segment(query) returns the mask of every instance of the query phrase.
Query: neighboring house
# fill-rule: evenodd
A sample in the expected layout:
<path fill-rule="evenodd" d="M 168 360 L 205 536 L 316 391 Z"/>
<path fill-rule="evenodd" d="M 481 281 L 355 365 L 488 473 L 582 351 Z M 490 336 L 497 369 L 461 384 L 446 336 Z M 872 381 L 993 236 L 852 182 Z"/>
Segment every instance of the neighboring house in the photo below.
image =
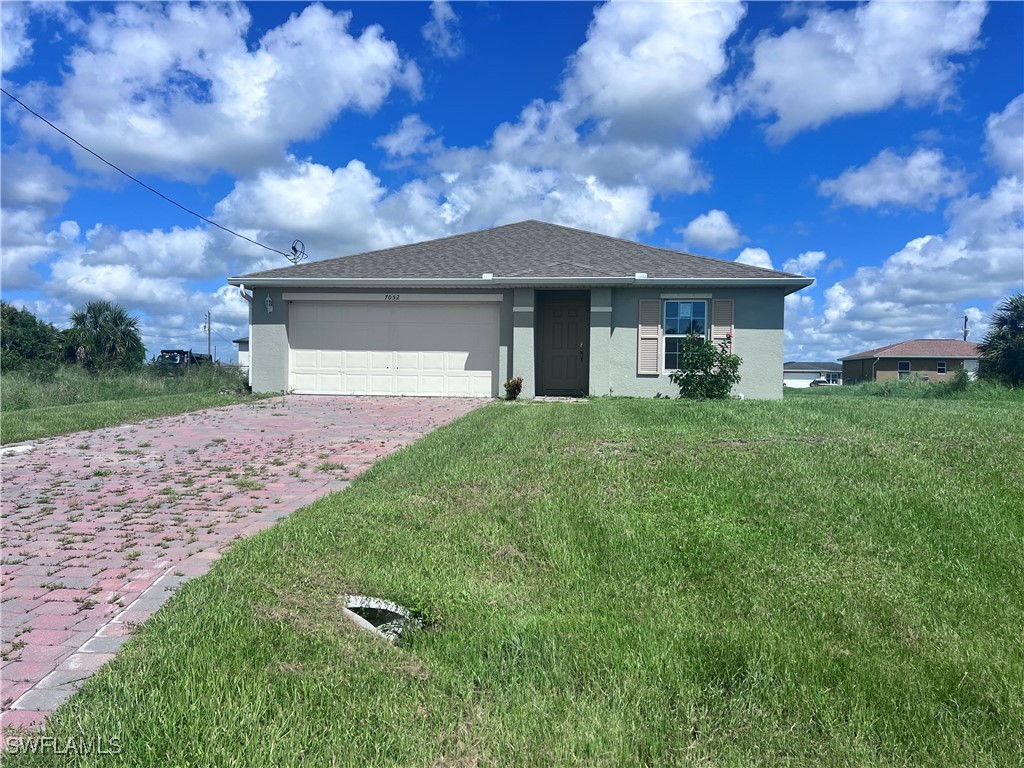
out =
<path fill-rule="evenodd" d="M 248 373 L 249 367 L 249 337 L 234 339 L 233 343 L 238 344 L 238 362 L 239 370 L 244 373 Z"/>
<path fill-rule="evenodd" d="M 879 382 L 903 378 L 918 378 L 933 381 L 945 381 L 958 370 L 965 369 L 972 377 L 977 375 L 980 354 L 977 345 L 968 341 L 937 339 L 918 339 L 898 343 L 841 358 L 843 381 L 848 384 L 875 381 Z"/>
<path fill-rule="evenodd" d="M 801 362 L 794 361 L 784 363 L 783 369 L 784 385 L 793 388 L 809 388 L 812 381 L 823 380 L 830 384 L 842 384 L 842 365 L 834 362 Z"/>
<path fill-rule="evenodd" d="M 651 246 L 538 221 L 527 221 L 445 238 L 230 278 L 250 301 L 250 378 L 254 391 L 335 394 L 433 395 L 483 397 L 501 396 L 506 379 L 524 377 L 522 396 L 590 394 L 652 397 L 679 394 L 666 374 L 677 366 L 679 337 L 693 332 L 718 341 L 731 335 L 732 350 L 743 359 L 737 392 L 752 398 L 781 398 L 784 296 L 812 284 L 811 278 Z"/>

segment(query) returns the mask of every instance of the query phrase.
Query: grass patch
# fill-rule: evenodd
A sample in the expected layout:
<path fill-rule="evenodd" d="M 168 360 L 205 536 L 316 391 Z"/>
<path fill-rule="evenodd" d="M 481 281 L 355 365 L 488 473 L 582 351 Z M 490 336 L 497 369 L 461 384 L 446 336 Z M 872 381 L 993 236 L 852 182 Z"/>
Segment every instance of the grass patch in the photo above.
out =
<path fill-rule="evenodd" d="M 0 379 L 0 445 L 114 425 L 141 419 L 173 415 L 191 411 L 249 401 L 262 396 L 247 394 L 236 373 L 212 368 L 194 370 L 175 377 L 160 376 L 147 369 L 134 373 L 105 373 L 98 376 L 72 366 L 59 368 L 55 374 L 43 378 L 22 372 L 4 373 Z M 124 448 L 120 452 L 131 453 L 136 449 Z"/>
<path fill-rule="evenodd" d="M 180 414 L 193 411 L 251 401 L 254 395 L 191 393 L 141 397 L 125 400 L 93 402 L 80 405 L 35 408 L 3 413 L 0 419 L 0 444 L 13 443 L 110 426 L 140 420 Z"/>
<path fill-rule="evenodd" d="M 228 551 L 207 576 L 189 583 L 93 678 L 47 721 L 48 737 L 120 739 L 121 755 L 78 758 L 80 765 L 723 765 L 1016 765 L 1024 747 L 1024 603 L 1024 493 L 1024 402 L 1012 393 L 992 402 L 801 396 L 780 402 L 702 403 L 603 399 L 579 408 L 550 404 L 483 408 L 374 466 L 345 491 L 325 498 Z M 418 611 L 429 625 L 392 648 L 343 621 L 338 598 L 346 592 L 384 596 Z M 44 764 L 44 757 L 9 755 L 10 766 Z"/>

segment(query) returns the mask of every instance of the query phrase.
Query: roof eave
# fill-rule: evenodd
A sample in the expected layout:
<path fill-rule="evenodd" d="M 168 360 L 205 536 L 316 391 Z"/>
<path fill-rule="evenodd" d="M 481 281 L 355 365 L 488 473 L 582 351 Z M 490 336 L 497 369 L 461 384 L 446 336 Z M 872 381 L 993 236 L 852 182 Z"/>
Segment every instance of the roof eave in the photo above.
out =
<path fill-rule="evenodd" d="M 788 294 L 809 286 L 814 282 L 813 278 L 796 277 L 778 278 L 767 277 L 761 278 L 643 278 L 634 276 L 610 277 L 527 277 L 459 278 L 362 278 L 270 277 L 264 278 L 239 276 L 228 278 L 228 283 L 235 286 L 264 287 L 293 287 L 382 288 L 400 286 L 411 288 L 471 287 L 554 287 L 571 285 L 596 286 L 681 286 L 779 287 L 784 288 Z"/>
<path fill-rule="evenodd" d="M 901 360 L 924 359 L 962 359 L 966 360 L 973 359 L 980 359 L 980 354 L 966 355 L 957 353 L 949 354 L 941 354 L 937 353 L 926 355 L 914 355 L 892 354 L 861 356 L 851 356 L 839 358 L 840 361 L 867 360 Z"/>

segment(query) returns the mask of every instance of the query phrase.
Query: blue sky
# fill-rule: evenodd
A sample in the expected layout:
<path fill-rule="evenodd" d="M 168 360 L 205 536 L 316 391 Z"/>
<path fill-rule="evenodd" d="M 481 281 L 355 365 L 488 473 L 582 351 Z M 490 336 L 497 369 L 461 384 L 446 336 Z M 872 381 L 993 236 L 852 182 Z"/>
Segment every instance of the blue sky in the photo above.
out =
<path fill-rule="evenodd" d="M 3 87 L 94 151 L 194 211 L 282 252 L 298 237 L 312 259 L 323 259 L 532 218 L 813 276 L 816 284 L 787 299 L 786 359 L 824 360 L 910 338 L 956 338 L 967 315 L 977 341 L 996 302 L 1024 288 L 1024 3 L 545 3 L 505 2 L 172 4 L 3 2 Z M 286 263 L 283 257 L 213 229 L 113 172 L 2 95 L 2 297 L 61 326 L 73 310 L 94 297 L 118 301 L 139 317 L 148 348 L 205 347 L 205 313 L 212 313 L 212 340 L 222 360 L 236 355 L 230 340 L 246 334 L 247 306 L 225 278 Z"/>

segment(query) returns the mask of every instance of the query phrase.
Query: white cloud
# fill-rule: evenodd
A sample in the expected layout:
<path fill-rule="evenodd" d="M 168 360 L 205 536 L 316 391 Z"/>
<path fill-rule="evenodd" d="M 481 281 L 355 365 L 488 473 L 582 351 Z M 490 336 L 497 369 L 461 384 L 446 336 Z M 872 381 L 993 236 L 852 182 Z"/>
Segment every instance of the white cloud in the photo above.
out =
<path fill-rule="evenodd" d="M 397 128 L 391 133 L 379 138 L 374 144 L 383 148 L 389 155 L 400 158 L 407 158 L 417 155 L 440 150 L 440 142 L 436 140 L 432 142 L 427 140 L 433 133 L 433 129 L 423 122 L 418 114 L 413 114 L 405 117 Z"/>
<path fill-rule="evenodd" d="M 796 340 L 839 356 L 911 338 L 956 338 L 966 310 L 980 299 L 1002 296 L 1024 283 L 1024 185 L 1020 178 L 1002 178 L 986 195 L 971 195 L 949 204 L 946 213 L 950 223 L 945 234 L 916 237 L 878 266 L 864 267 L 826 290 L 824 311 L 820 317 L 795 315 L 791 328 Z"/>
<path fill-rule="evenodd" d="M 951 3 L 873 2 L 850 9 L 832 10 L 812 7 L 803 26 L 791 28 L 779 36 L 763 35 L 754 43 L 753 70 L 742 86 L 749 103 L 762 115 L 774 114 L 778 120 L 767 129 L 770 138 L 784 141 L 803 129 L 814 128 L 839 117 L 882 110 L 900 101 L 913 105 L 928 103 L 942 104 L 955 94 L 955 78 L 960 68 L 951 58 L 977 47 L 980 28 L 988 8 L 985 3 L 967 1 Z"/>
<path fill-rule="evenodd" d="M 986 123 L 986 150 L 993 163 L 1007 174 L 1019 177 L 1024 176 L 1024 93 L 1013 99 L 1001 113 L 990 115 Z"/>
<path fill-rule="evenodd" d="M 289 167 L 265 170 L 254 179 L 241 181 L 215 208 L 215 220 L 267 244 L 302 239 L 312 259 L 327 258 L 531 218 L 538 218 L 616 235 L 630 235 L 656 226 L 649 193 L 639 186 L 610 188 L 593 177 L 578 177 L 551 170 L 525 168 L 491 159 L 465 173 L 451 172 L 389 190 L 359 160 L 337 169 L 292 158 Z M 243 261 L 242 272 L 280 266 L 279 260 L 249 246 L 228 244 L 235 257 Z"/>
<path fill-rule="evenodd" d="M 67 201 L 74 178 L 53 162 L 49 157 L 34 150 L 6 152 L 2 159 L 3 172 L 0 176 L 0 194 L 4 207 L 19 206 L 40 206 L 48 212 L 55 212 Z"/>
<path fill-rule="evenodd" d="M 706 213 L 698 216 L 680 230 L 686 247 L 720 253 L 726 250 L 737 247 L 747 240 L 739 231 L 732 222 L 727 213 L 717 209 L 712 209 Z"/>
<path fill-rule="evenodd" d="M 808 251 L 800 254 L 797 258 L 785 261 L 783 267 L 783 271 L 805 275 L 809 275 L 813 274 L 826 258 L 826 253 L 822 251 Z"/>
<path fill-rule="evenodd" d="M 767 251 L 761 248 L 745 248 L 735 260 L 736 262 L 766 269 L 773 269 L 771 258 Z"/>
<path fill-rule="evenodd" d="M 745 12 L 741 4 L 609 4 L 597 8 L 585 42 L 571 59 L 557 101 L 538 100 L 524 107 L 517 120 L 497 126 L 489 143 L 473 148 L 445 148 L 441 138 L 430 140 L 427 127 L 410 117 L 393 133 L 378 141 L 396 158 L 428 150 L 424 163 L 436 174 L 383 197 L 376 215 L 387 215 L 391 231 L 400 220 L 406 222 L 402 232 L 468 229 L 535 217 L 625 237 L 653 229 L 660 219 L 652 209 L 655 194 L 705 190 L 711 181 L 686 146 L 720 130 L 733 115 L 729 98 L 716 83 L 728 65 L 724 47 Z M 414 226 L 391 210 L 403 204 L 415 205 Z"/>
<path fill-rule="evenodd" d="M 824 181 L 819 186 L 819 193 L 833 197 L 838 204 L 870 208 L 889 205 L 918 208 L 930 210 L 942 199 L 956 196 L 965 189 L 967 181 L 963 172 L 946 167 L 944 154 L 939 150 L 922 148 L 907 157 L 901 157 L 886 149 L 864 166 L 846 169 L 838 178 Z"/>
<path fill-rule="evenodd" d="M 574 55 L 562 99 L 586 113 L 604 120 L 607 136 L 631 141 L 659 143 L 678 138 L 691 142 L 721 130 L 733 116 L 732 100 L 715 85 L 729 64 L 724 45 L 746 12 L 741 3 L 608 3 L 596 9 L 587 40 Z"/>
<path fill-rule="evenodd" d="M 18 2 L 5 2 L 0 5 L 0 19 L 2 19 L 2 38 L 0 38 L 0 59 L 2 59 L 2 72 L 6 73 L 17 68 L 23 64 L 31 53 L 33 48 L 33 41 L 28 35 L 29 8 L 27 4 Z"/>
<path fill-rule="evenodd" d="M 424 25 L 421 31 L 424 38 L 430 45 L 435 55 L 445 58 L 453 58 L 461 54 L 461 42 L 456 28 L 458 19 L 447 0 L 434 0 L 431 4 L 431 21 Z"/>
<path fill-rule="evenodd" d="M 418 94 L 420 75 L 414 64 L 402 60 L 394 43 L 385 39 L 380 26 L 369 26 L 357 36 L 349 33 L 350 12 L 333 13 L 316 3 L 266 33 L 251 50 L 245 38 L 251 19 L 243 5 L 116 4 L 110 13 L 93 13 L 82 43 L 67 57 L 65 81 L 46 95 L 57 105 L 57 121 L 76 138 L 113 162 L 133 170 L 151 170 L 186 179 L 219 167 L 242 173 L 283 158 L 284 149 L 293 141 L 315 137 L 344 110 L 375 111 L 396 86 Z M 48 130 L 26 119 L 22 126 L 51 141 Z"/>

